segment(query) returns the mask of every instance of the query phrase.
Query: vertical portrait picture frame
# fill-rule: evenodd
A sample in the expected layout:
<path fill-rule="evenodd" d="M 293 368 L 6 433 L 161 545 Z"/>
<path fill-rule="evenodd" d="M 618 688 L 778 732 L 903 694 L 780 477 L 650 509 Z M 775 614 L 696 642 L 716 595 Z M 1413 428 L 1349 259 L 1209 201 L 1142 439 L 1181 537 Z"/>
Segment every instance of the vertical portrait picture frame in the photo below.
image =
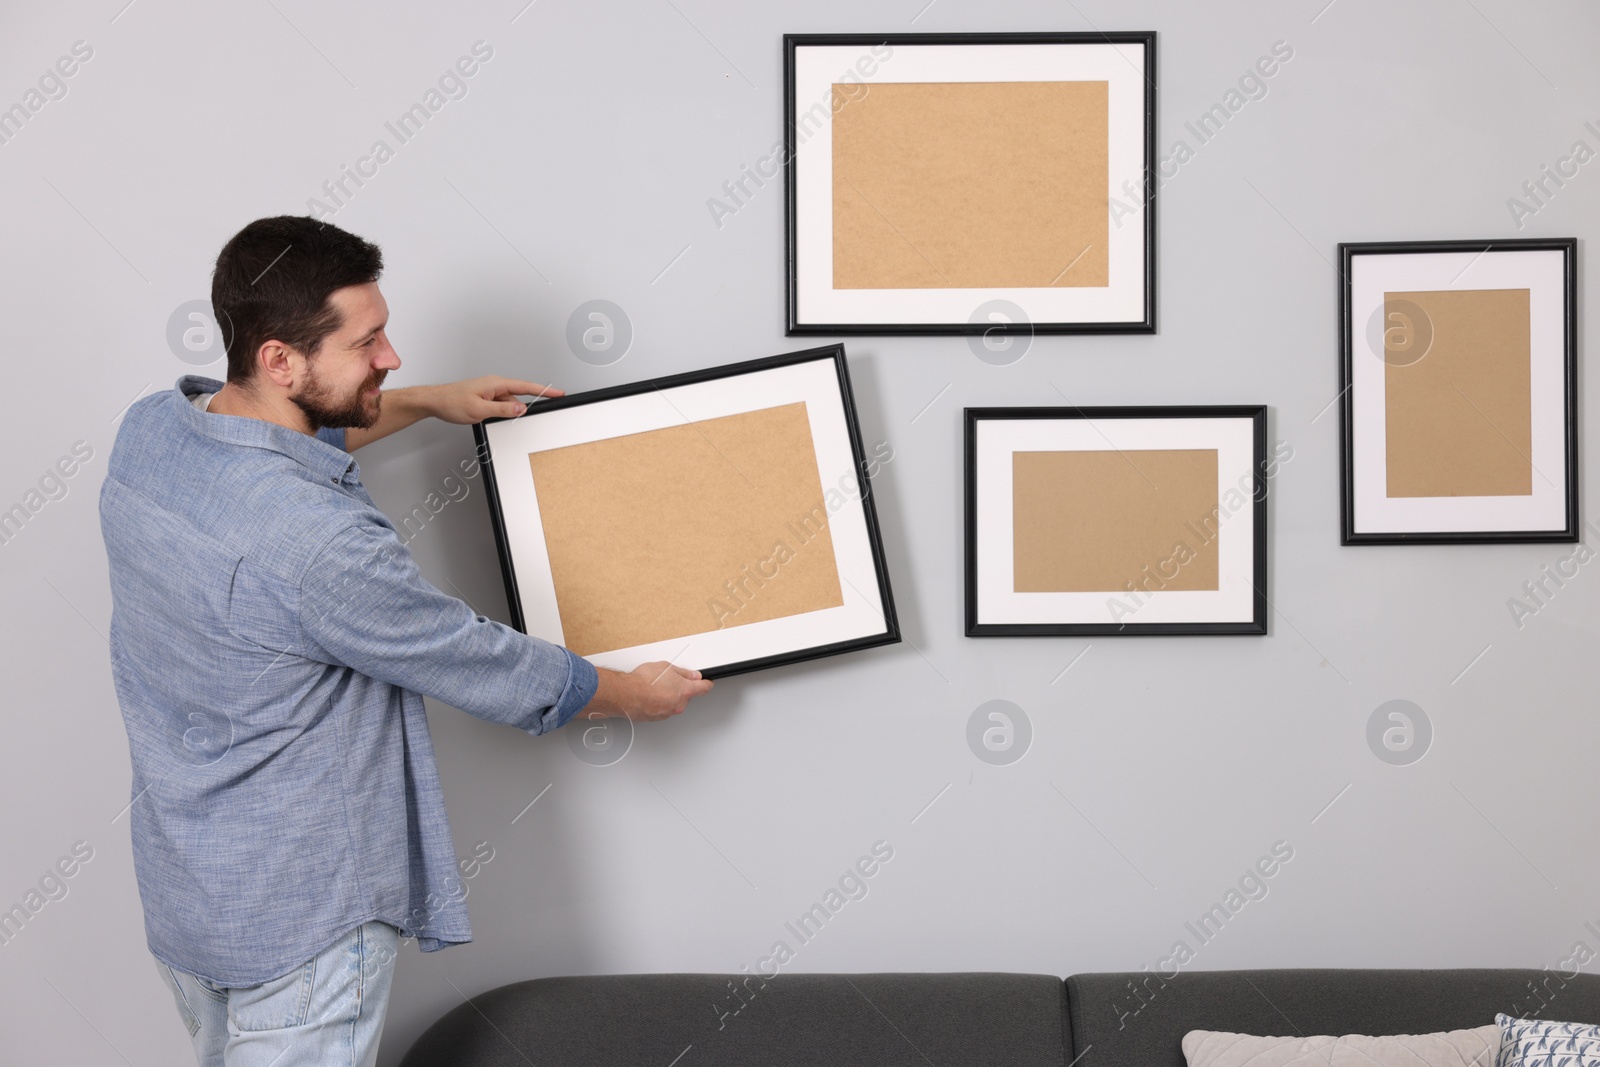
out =
<path fill-rule="evenodd" d="M 1568 542 L 1579 538 L 1576 361 L 1576 238 L 1350 243 L 1340 244 L 1341 545 Z"/>

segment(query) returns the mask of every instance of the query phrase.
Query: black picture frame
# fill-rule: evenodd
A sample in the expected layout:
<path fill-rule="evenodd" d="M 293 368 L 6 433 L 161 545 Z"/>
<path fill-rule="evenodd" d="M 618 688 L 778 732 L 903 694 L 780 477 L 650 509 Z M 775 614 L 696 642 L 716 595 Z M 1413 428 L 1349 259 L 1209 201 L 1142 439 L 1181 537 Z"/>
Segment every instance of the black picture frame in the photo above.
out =
<path fill-rule="evenodd" d="M 1338 244 L 1339 329 L 1340 497 L 1340 546 L 1418 544 L 1556 543 L 1579 540 L 1578 420 L 1577 415 L 1577 325 L 1576 238 L 1346 242 Z M 1561 404 L 1565 425 L 1562 435 L 1565 471 L 1564 498 L 1565 520 L 1560 529 L 1384 532 L 1357 530 L 1355 410 L 1355 349 L 1359 325 L 1354 323 L 1352 271 L 1357 257 L 1449 253 L 1467 253 L 1478 257 L 1510 251 L 1554 251 L 1563 254 L 1562 291 L 1563 370 L 1560 377 L 1564 394 Z"/>
<path fill-rule="evenodd" d="M 982 407 L 964 409 L 963 436 L 965 604 L 965 633 L 967 637 L 1112 636 L 1258 636 L 1268 634 L 1268 496 L 1271 473 L 1268 455 L 1268 408 L 1263 405 L 1088 406 Z M 983 421 L 1044 419 L 1104 421 L 1119 419 L 1249 419 L 1251 448 L 1251 619 L 1186 622 L 979 622 L 979 572 L 984 547 L 979 538 L 978 477 L 978 426 Z"/>
<path fill-rule="evenodd" d="M 784 61 L 783 140 L 786 205 L 785 219 L 786 335 L 844 335 L 1105 334 L 1152 334 L 1156 331 L 1157 209 L 1156 148 L 1157 62 L 1155 31 L 1122 31 L 1118 32 L 1027 32 L 999 33 L 784 34 Z M 798 268 L 798 222 L 796 155 L 800 146 L 796 110 L 796 49 L 812 46 L 875 46 L 1052 44 L 1069 45 L 1136 45 L 1144 48 L 1144 92 L 1140 143 L 1144 156 L 1140 170 L 1142 185 L 1143 264 L 1142 277 L 1143 314 L 1139 319 L 1104 321 L 1076 321 L 900 323 L 838 323 L 801 321 Z"/>
<path fill-rule="evenodd" d="M 877 470 L 864 454 L 844 345 L 833 344 L 537 401 L 516 419 L 538 418 L 556 411 L 587 406 L 645 393 L 699 384 L 814 361 L 831 361 L 836 375 L 856 480 L 860 488 L 859 502 L 876 578 L 883 627 L 875 634 L 805 647 L 701 669 L 704 677 L 716 679 L 899 642 L 901 638 L 873 495 L 872 476 Z M 487 426 L 515 420 L 495 417 L 472 426 L 478 456 L 484 475 L 487 500 L 513 627 L 527 634 L 528 629 L 515 570 L 500 488 L 495 469 L 494 454 Z"/>

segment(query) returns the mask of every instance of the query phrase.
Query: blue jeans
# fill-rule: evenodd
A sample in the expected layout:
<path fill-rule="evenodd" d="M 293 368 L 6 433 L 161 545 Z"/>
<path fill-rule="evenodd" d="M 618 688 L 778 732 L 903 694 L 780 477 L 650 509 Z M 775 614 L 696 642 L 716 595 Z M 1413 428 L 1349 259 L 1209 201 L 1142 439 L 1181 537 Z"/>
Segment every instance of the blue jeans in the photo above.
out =
<path fill-rule="evenodd" d="M 367 1067 L 375 1065 L 400 936 L 394 926 L 373 920 L 355 928 L 288 974 L 253 987 L 225 987 L 157 961 L 158 970 L 174 995 L 180 1016 L 189 1032 L 200 1067 Z"/>

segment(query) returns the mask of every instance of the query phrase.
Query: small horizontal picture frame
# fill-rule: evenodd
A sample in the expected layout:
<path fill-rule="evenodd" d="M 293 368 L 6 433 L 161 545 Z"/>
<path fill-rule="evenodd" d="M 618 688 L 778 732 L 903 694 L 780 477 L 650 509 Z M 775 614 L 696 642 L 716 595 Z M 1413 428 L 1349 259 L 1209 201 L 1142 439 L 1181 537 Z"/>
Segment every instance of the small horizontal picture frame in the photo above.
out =
<path fill-rule="evenodd" d="M 791 34 L 784 37 L 788 334 L 1155 333 L 1155 207 L 1154 190 L 1156 69 L 1154 32 L 1067 33 Z"/>
<path fill-rule="evenodd" d="M 844 349 L 836 345 L 539 401 L 515 419 L 489 419 L 474 427 L 513 625 L 521 631 L 564 646 L 599 666 L 625 671 L 647 662 L 666 660 L 716 678 L 896 642 L 900 637 L 871 492 L 871 477 L 893 454 L 879 443 L 870 457 L 862 449 Z"/>
<path fill-rule="evenodd" d="M 1267 455 L 1267 409 L 1263 406 L 1146 406 L 1138 407 L 995 407 L 964 410 L 966 636 L 1260 635 L 1267 633 L 1267 487 L 1279 457 Z"/>
<path fill-rule="evenodd" d="M 1341 541 L 1342 545 L 1543 542 L 1578 540 L 1575 238 L 1466 241 L 1346 243 L 1339 245 L 1341 272 Z"/>

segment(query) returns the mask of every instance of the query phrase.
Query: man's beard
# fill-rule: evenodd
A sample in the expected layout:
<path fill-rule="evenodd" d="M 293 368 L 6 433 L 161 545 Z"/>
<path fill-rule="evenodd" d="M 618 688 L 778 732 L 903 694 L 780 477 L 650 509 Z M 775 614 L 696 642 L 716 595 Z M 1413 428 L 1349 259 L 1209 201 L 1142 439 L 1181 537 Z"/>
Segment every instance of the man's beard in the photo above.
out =
<path fill-rule="evenodd" d="M 314 363 L 308 366 L 307 380 L 302 394 L 289 398 L 300 408 L 314 428 L 370 428 L 379 418 L 381 395 L 369 400 L 366 394 L 370 389 L 380 386 L 387 372 L 381 371 L 364 381 L 356 393 L 341 400 L 337 398 L 315 372 Z"/>

